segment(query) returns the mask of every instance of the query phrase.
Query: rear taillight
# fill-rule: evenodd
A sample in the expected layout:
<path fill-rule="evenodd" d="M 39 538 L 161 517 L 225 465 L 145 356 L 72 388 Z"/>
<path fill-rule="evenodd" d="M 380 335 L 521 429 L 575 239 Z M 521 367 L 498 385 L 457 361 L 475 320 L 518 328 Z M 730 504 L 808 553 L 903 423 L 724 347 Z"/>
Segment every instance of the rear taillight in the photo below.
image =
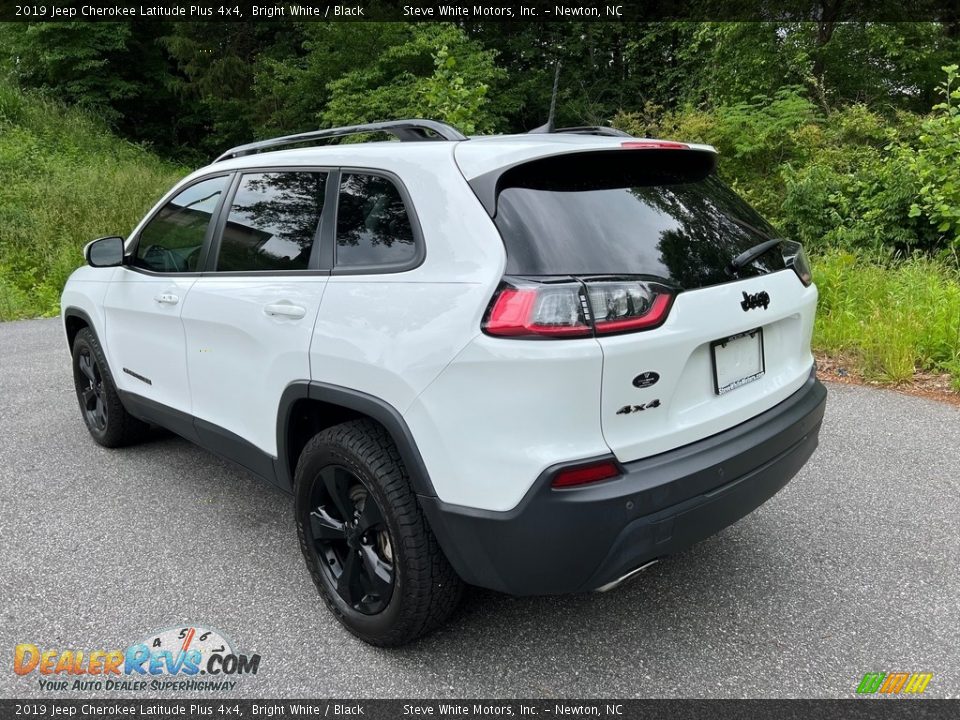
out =
<path fill-rule="evenodd" d="M 551 482 L 552 488 L 571 488 L 610 479 L 621 475 L 620 468 L 614 460 L 602 460 L 589 462 L 579 465 L 565 467 L 556 473 Z"/>
<path fill-rule="evenodd" d="M 572 281 L 542 283 L 506 278 L 493 299 L 483 322 L 483 330 L 490 335 L 521 338 L 571 338 L 645 330 L 657 327 L 665 321 L 674 297 L 673 291 L 659 284 L 624 278 L 594 278 Z"/>
<path fill-rule="evenodd" d="M 782 242 L 781 249 L 786 266 L 792 268 L 805 286 L 809 286 L 812 282 L 812 269 L 808 258 L 802 245 L 795 241 L 787 240 Z"/>
<path fill-rule="evenodd" d="M 564 284 L 515 287 L 508 284 L 501 287 L 491 304 L 483 328 L 488 334 L 511 337 L 579 337 L 592 335 L 592 328 L 587 324 L 580 283 L 562 283 Z"/>
<path fill-rule="evenodd" d="M 590 308 L 596 333 L 603 334 L 649 329 L 664 323 L 674 296 L 664 288 L 639 281 L 607 281 L 587 283 L 590 302 Z"/>

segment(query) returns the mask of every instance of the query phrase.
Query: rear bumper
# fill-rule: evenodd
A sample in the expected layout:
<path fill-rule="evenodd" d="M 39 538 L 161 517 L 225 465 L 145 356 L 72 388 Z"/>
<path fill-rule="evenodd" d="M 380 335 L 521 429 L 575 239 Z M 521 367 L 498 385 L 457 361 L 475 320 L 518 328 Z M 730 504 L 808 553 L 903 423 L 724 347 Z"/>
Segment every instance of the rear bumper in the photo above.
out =
<path fill-rule="evenodd" d="M 626 473 L 621 478 L 576 489 L 554 491 L 549 484 L 554 468 L 545 471 L 517 506 L 508 512 L 494 512 L 446 504 L 432 496 L 420 499 L 432 527 L 450 562 L 466 582 L 517 595 L 552 594 L 596 590 L 651 560 L 676 553 L 734 523 L 774 495 L 800 470 L 816 448 L 826 400 L 826 390 L 813 373 L 802 388 L 777 406 L 744 423 L 701 441 L 646 459 L 625 464 Z"/>

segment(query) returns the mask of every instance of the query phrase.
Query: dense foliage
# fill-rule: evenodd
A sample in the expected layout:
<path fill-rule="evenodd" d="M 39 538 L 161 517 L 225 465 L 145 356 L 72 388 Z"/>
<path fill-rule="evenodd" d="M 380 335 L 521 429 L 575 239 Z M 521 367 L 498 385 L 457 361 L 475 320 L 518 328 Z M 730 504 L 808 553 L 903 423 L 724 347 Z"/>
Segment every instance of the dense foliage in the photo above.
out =
<path fill-rule="evenodd" d="M 833 248 L 860 251 L 877 260 L 907 257 L 919 251 L 960 265 L 960 187 L 955 174 L 960 155 L 960 117 L 955 66 L 947 66 L 941 89 L 945 102 L 938 103 L 930 114 L 923 115 L 902 111 L 886 116 L 862 103 L 847 104 L 826 113 L 796 87 L 785 87 L 773 95 L 701 110 L 690 106 L 670 111 L 650 107 L 639 113 L 619 113 L 613 123 L 631 133 L 711 143 L 721 151 L 720 172 L 787 235 L 815 250 Z"/>
<path fill-rule="evenodd" d="M 722 172 L 786 233 L 810 245 L 860 250 L 877 257 L 903 257 L 919 251 L 956 258 L 960 233 L 960 185 L 952 177 L 960 146 L 956 61 L 960 56 L 960 25 L 935 23 L 582 23 L 267 23 L 0 23 L 0 66 L 20 86 L 48 90 L 55 98 L 92 109 L 125 136 L 189 164 L 196 164 L 231 146 L 261 136 L 396 117 L 427 116 L 451 122 L 467 132 L 524 131 L 545 121 L 556 62 L 563 67 L 557 106 L 558 124 L 616 124 L 636 133 L 710 142 L 723 152 Z"/>
<path fill-rule="evenodd" d="M 272 23 L 0 23 L 0 319 L 50 311 L 84 240 L 108 232 L 124 232 L 180 171 L 178 165 L 196 166 L 230 146 L 263 137 L 327 126 L 408 116 L 433 117 L 473 132 L 522 132 L 545 122 L 556 65 L 561 64 L 557 125 L 614 124 L 636 134 L 712 143 L 721 151 L 720 172 L 788 236 L 801 240 L 815 254 L 823 300 L 816 343 L 829 351 L 854 357 L 871 376 L 897 380 L 916 367 L 951 370 L 960 377 L 960 183 L 955 175 L 960 157 L 960 23 L 466 23 L 454 24 Z M 924 298 L 923 323 L 910 303 L 913 296 Z M 858 318 L 850 303 L 866 302 L 871 310 Z"/>
<path fill-rule="evenodd" d="M 54 313 L 58 307 L 60 291 L 68 275 L 82 262 L 81 248 L 87 241 L 100 236 L 128 232 L 151 206 L 185 171 L 126 141 L 112 135 L 101 119 L 33 94 L 26 94 L 0 81 L 0 320 Z"/>
<path fill-rule="evenodd" d="M 315 127 L 320 123 L 360 117 L 382 119 L 415 110 L 445 112 L 430 99 L 430 78 L 473 91 L 486 84 L 490 91 L 465 105 L 480 114 L 480 125 L 503 131 L 524 131 L 544 122 L 557 61 L 563 68 L 557 115 L 562 124 L 607 123 L 618 111 L 637 112 L 649 106 L 667 109 L 730 107 L 794 87 L 826 114 L 849 103 L 861 103 L 887 116 L 899 110 L 925 113 L 937 99 L 942 67 L 960 57 L 960 24 L 916 23 L 511 23 L 415 24 L 393 23 L 305 23 L 274 21 L 267 23 L 0 23 L 0 65 L 22 86 L 55 90 L 58 98 L 97 109 L 127 137 L 152 143 L 165 154 L 180 155 L 248 140 L 253 136 Z M 444 46 L 455 64 L 446 75 L 437 72 L 436 55 Z"/>

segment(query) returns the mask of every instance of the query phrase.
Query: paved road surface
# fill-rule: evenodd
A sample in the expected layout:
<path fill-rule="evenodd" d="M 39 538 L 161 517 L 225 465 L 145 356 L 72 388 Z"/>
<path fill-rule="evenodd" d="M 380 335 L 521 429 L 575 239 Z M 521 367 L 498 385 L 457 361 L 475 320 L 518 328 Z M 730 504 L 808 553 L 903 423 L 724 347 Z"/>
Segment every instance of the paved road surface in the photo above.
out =
<path fill-rule="evenodd" d="M 13 648 L 22 641 L 57 649 L 125 647 L 153 631 L 191 621 L 220 629 L 242 649 L 262 655 L 261 671 L 237 685 L 236 695 L 261 697 L 378 696 L 471 697 L 850 697 L 863 672 L 897 670 L 934 672 L 927 695 L 960 697 L 960 410 L 891 392 L 832 385 L 820 448 L 808 466 L 774 499 L 734 527 L 647 572 L 636 582 L 610 594 L 521 600 L 475 589 L 449 627 L 407 648 L 387 651 L 367 647 L 342 630 L 322 607 L 303 566 L 292 523 L 292 500 L 178 438 L 166 435 L 137 448 L 112 452 L 93 444 L 81 422 L 71 386 L 67 355 L 57 320 L 0 323 L 0 698 L 40 695 L 36 677 L 20 678 L 11 673 Z"/>

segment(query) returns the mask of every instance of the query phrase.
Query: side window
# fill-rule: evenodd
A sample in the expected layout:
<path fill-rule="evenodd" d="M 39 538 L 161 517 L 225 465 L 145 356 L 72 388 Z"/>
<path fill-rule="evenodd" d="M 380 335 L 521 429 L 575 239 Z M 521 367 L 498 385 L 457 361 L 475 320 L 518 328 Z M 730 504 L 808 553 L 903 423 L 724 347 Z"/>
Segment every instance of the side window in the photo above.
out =
<path fill-rule="evenodd" d="M 414 260 L 417 250 L 410 220 L 398 189 L 389 179 L 380 176 L 355 173 L 344 173 L 341 180 L 338 205 L 336 245 L 336 266 L 341 267 L 383 265 L 402 265 Z"/>
<path fill-rule="evenodd" d="M 134 265 L 156 272 L 191 272 L 196 270 L 205 235 L 212 216 L 227 185 L 229 176 L 222 176 L 202 181 L 185 189 L 168 202 L 148 223 L 140 233 Z"/>
<path fill-rule="evenodd" d="M 320 223 L 327 174 L 318 172 L 291 172 L 244 173 L 232 202 L 222 237 L 216 267 L 217 271 L 251 271 L 300 270 L 307 269 L 311 251 Z"/>

